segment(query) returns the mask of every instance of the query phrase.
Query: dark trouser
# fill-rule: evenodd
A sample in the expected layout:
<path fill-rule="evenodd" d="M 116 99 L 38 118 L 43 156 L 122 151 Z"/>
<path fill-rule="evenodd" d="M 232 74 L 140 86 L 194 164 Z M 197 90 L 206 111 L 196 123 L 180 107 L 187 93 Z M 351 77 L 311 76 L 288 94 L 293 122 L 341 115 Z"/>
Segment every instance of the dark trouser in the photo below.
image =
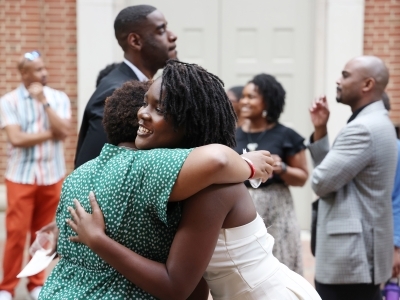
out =
<path fill-rule="evenodd" d="M 323 284 L 315 281 L 315 286 L 317 291 L 322 299 L 323 300 L 382 300 L 380 289 L 380 285 L 368 284 Z"/>

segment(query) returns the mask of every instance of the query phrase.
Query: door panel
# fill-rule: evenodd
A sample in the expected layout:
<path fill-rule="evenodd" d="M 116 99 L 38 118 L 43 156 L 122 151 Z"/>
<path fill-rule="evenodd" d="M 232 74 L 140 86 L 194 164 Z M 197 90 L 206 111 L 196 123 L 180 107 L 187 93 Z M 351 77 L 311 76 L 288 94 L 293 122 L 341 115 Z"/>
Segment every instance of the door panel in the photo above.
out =
<path fill-rule="evenodd" d="M 157 7 L 164 15 L 168 22 L 168 26 L 178 37 L 177 44 L 178 56 L 180 60 L 187 62 L 199 64 L 211 72 L 218 74 L 218 32 L 219 26 L 218 19 L 219 5 L 218 1 L 212 0 L 176 0 L 172 1 L 154 0 L 127 0 L 126 5 L 148 4 Z"/>
<path fill-rule="evenodd" d="M 287 103 L 284 113 L 281 118 L 282 122 L 296 127 L 303 134 L 309 134 L 307 107 L 311 101 L 310 86 L 312 79 L 312 58 L 313 54 L 312 41 L 312 16 L 314 1 L 310 0 L 305 1 L 287 0 L 276 1 L 270 0 L 255 0 L 247 1 L 245 6 L 242 0 L 222 0 L 221 38 L 222 42 L 220 47 L 222 64 L 221 69 L 221 75 L 228 85 L 243 84 L 256 74 L 263 72 L 274 75 L 283 85 L 287 93 Z M 295 114 L 302 111 L 306 118 L 300 118 Z"/>

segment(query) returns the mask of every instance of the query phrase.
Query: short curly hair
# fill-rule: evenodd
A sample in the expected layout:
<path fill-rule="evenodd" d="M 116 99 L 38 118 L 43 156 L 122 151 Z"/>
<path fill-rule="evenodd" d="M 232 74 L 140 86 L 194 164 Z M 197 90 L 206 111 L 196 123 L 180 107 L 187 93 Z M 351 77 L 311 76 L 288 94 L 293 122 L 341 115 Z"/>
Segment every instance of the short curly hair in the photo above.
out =
<path fill-rule="evenodd" d="M 276 79 L 274 76 L 267 74 L 263 73 L 255 76 L 249 83 L 253 83 L 256 87 L 258 92 L 262 97 L 267 108 L 268 113 L 267 116 L 267 121 L 273 123 L 278 121 L 280 116 L 284 109 L 286 92 L 280 83 Z"/>
<path fill-rule="evenodd" d="M 123 142 L 134 142 L 136 138 L 138 127 L 138 119 L 137 114 L 144 101 L 144 95 L 148 90 L 151 82 L 140 82 L 135 80 L 127 82 L 113 92 L 111 96 L 106 99 L 104 110 L 103 125 L 109 141 L 112 145 L 117 145 Z"/>

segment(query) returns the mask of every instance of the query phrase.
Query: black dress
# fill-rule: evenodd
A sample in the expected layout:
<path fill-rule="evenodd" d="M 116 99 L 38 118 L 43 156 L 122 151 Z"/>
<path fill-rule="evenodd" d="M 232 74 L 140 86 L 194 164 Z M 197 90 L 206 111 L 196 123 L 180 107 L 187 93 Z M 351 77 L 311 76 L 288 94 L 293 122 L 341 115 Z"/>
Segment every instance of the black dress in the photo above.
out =
<path fill-rule="evenodd" d="M 300 274 L 303 273 L 300 235 L 300 231 L 294 209 L 293 199 L 288 187 L 280 177 L 279 175 L 275 174 L 268 181 L 264 183 L 257 189 L 253 189 L 247 181 L 246 184 L 251 195 L 257 211 L 263 219 L 268 231 L 275 239 L 275 244 L 273 250 L 273 255 L 292 270 Z M 304 138 L 293 130 L 278 123 L 272 128 L 263 132 L 253 133 L 246 133 L 240 128 L 237 129 L 236 136 L 237 145 L 234 150 L 241 154 L 245 148 L 247 151 L 256 150 L 268 150 L 272 154 L 276 154 L 286 163 L 288 157 L 292 156 L 305 149 Z"/>

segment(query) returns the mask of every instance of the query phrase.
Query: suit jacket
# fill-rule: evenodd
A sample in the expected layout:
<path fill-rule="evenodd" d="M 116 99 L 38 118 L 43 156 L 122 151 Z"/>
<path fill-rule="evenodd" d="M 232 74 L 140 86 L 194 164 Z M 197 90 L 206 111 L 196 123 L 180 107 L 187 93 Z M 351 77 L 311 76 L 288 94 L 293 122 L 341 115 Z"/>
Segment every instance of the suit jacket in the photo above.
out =
<path fill-rule="evenodd" d="M 309 145 L 315 168 L 312 174 L 312 187 L 314 191 L 320 198 L 318 210 L 316 253 L 316 280 L 321 283 L 335 284 L 371 283 L 378 284 L 384 282 L 391 277 L 393 249 L 393 226 L 391 198 L 397 159 L 397 148 L 395 131 L 381 100 L 367 106 L 358 114 L 356 118 L 341 130 L 329 151 L 328 136 Z"/>
<path fill-rule="evenodd" d="M 108 142 L 108 140 L 102 123 L 104 110 L 105 99 L 111 95 L 116 89 L 120 87 L 126 82 L 132 80 L 138 80 L 137 76 L 127 64 L 121 62 L 121 65 L 115 69 L 102 79 L 99 85 L 91 97 L 86 106 L 79 134 L 76 154 L 75 157 L 75 168 L 76 168 L 99 155 L 104 144 Z"/>

